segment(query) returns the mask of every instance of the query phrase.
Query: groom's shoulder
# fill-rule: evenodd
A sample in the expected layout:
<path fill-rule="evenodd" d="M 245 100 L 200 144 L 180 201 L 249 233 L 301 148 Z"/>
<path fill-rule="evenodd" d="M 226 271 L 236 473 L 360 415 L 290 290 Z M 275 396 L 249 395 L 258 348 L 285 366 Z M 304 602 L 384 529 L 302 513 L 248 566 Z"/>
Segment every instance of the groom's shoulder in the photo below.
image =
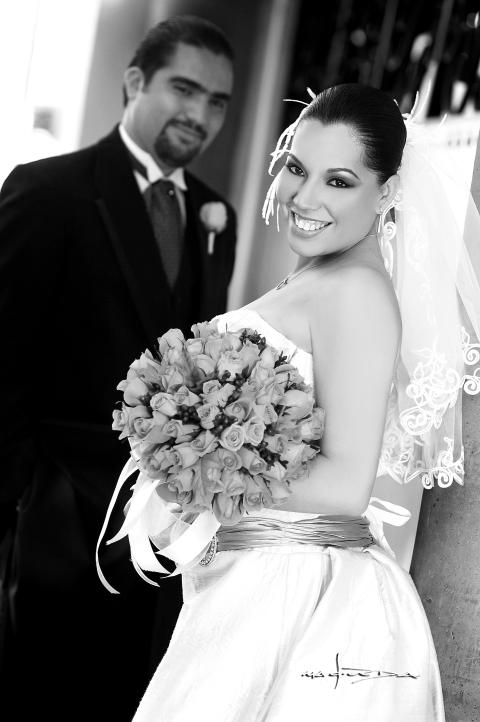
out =
<path fill-rule="evenodd" d="M 187 187 L 189 192 L 195 200 L 195 202 L 199 205 L 209 202 L 219 202 L 225 204 L 232 216 L 235 217 L 235 212 L 233 207 L 229 201 L 222 195 L 189 171 L 185 171 L 185 178 Z"/>
<path fill-rule="evenodd" d="M 28 187 L 39 187 L 66 192 L 70 189 L 89 182 L 94 175 L 98 157 L 102 150 L 111 140 L 111 134 L 84 148 L 70 152 L 35 160 L 16 166 L 7 180 Z"/>

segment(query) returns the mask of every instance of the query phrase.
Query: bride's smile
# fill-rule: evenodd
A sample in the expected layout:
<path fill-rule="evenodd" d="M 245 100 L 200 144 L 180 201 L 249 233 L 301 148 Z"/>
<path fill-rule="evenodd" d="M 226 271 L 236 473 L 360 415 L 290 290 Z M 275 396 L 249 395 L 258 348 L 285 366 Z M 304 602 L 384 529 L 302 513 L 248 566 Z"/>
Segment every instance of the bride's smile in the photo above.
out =
<path fill-rule="evenodd" d="M 288 220 L 287 227 L 288 240 L 292 249 L 301 256 L 308 257 L 335 254 L 347 250 L 374 230 L 377 216 L 389 191 L 389 182 L 380 184 L 377 174 L 365 165 L 365 151 L 362 143 L 349 126 L 342 123 L 327 126 L 318 121 L 309 119 L 300 123 L 279 178 L 277 197 Z"/>
<path fill-rule="evenodd" d="M 325 230 L 332 223 L 329 221 L 321 221 L 311 218 L 307 218 L 296 212 L 292 208 L 291 214 L 296 229 L 300 231 L 302 235 L 308 236 L 309 235 L 314 235 L 319 232 Z"/>

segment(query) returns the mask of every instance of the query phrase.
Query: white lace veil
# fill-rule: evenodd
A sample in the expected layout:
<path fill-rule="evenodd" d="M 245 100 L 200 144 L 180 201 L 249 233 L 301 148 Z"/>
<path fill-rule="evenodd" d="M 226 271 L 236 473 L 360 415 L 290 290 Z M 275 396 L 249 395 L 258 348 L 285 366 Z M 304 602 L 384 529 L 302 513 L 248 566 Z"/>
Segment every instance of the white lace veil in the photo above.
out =
<path fill-rule="evenodd" d="M 378 475 L 388 474 L 400 484 L 419 478 L 426 488 L 463 483 L 464 461 L 462 438 L 462 390 L 472 395 L 480 392 L 480 217 L 467 184 L 449 168 L 441 168 L 435 157 L 433 139 L 422 125 L 416 121 L 414 109 L 406 118 L 407 138 L 400 169 L 400 190 L 388 212 L 391 216 L 383 214 L 383 233 L 379 234 L 380 247 L 398 298 L 403 326 L 401 352 L 392 387 Z M 289 150 L 299 119 L 283 133 L 272 156 L 271 173 L 278 158 Z M 263 216 L 267 223 L 275 210 L 276 177 L 264 203 Z"/>
<path fill-rule="evenodd" d="M 435 151 L 434 137 L 416 120 L 414 111 L 406 117 L 407 139 L 400 169 L 400 192 L 394 203 L 396 233 L 389 238 L 388 229 L 380 241 L 385 264 L 391 275 L 399 303 L 403 327 L 401 353 L 390 399 L 379 473 L 387 473 L 401 483 L 420 478 L 425 488 L 431 488 L 435 482 L 444 487 L 456 482 L 463 483 L 464 461 L 462 438 L 462 390 L 472 395 L 480 392 L 480 289 L 478 271 L 480 267 L 480 217 L 467 184 L 452 168 L 442 167 Z"/>

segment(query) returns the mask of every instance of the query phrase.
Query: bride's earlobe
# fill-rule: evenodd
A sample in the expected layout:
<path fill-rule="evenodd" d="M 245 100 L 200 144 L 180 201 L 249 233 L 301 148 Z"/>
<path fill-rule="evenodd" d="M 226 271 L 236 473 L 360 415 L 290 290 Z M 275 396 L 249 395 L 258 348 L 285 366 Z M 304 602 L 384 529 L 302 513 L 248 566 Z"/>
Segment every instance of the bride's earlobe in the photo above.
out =
<path fill-rule="evenodd" d="M 384 183 L 382 193 L 379 202 L 379 206 L 377 209 L 377 213 L 381 215 L 398 203 L 400 188 L 400 178 L 398 174 L 393 175 Z"/>

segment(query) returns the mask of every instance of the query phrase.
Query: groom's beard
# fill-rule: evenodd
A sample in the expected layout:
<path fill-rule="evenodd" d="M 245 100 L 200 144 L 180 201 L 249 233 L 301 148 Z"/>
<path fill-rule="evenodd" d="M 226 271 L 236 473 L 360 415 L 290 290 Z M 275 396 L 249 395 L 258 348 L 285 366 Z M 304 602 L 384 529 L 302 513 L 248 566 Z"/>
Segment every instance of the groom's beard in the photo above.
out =
<path fill-rule="evenodd" d="M 155 152 L 159 159 L 168 166 L 172 168 L 183 167 L 190 163 L 201 151 L 204 143 L 207 137 L 206 131 L 200 126 L 192 122 L 172 120 L 165 125 L 155 140 L 154 147 Z M 181 133 L 182 128 L 192 132 L 192 136 L 188 145 L 181 142 L 175 133 L 175 128 L 179 128 Z M 169 128 L 173 129 L 169 135 Z"/>

